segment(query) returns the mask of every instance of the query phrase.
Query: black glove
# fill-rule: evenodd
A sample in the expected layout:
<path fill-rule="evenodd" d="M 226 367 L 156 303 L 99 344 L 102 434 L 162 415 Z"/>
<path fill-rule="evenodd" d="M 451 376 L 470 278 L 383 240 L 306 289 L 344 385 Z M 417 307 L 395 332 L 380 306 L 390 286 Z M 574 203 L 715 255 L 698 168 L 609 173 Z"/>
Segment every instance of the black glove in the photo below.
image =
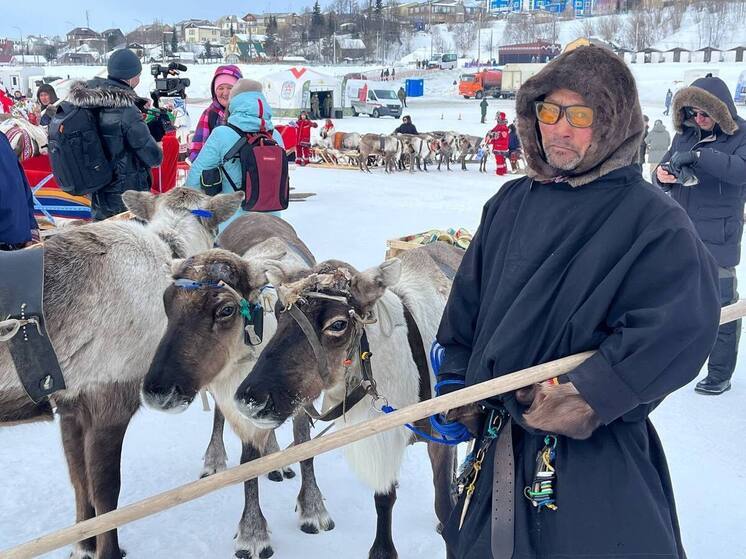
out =
<path fill-rule="evenodd" d="M 685 166 L 694 166 L 698 160 L 698 152 L 686 151 L 683 151 L 674 153 L 670 160 L 671 167 L 675 170 L 679 170 Z"/>
<path fill-rule="evenodd" d="M 147 123 L 151 136 L 155 139 L 156 142 L 160 142 L 163 138 L 166 132 L 166 130 L 162 118 L 158 117 L 153 119 Z"/>

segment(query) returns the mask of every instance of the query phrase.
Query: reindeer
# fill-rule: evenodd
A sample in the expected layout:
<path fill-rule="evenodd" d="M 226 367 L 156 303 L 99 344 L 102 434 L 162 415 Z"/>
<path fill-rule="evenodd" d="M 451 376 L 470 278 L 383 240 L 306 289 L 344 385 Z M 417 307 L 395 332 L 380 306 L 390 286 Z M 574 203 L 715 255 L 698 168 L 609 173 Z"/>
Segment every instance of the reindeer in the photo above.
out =
<path fill-rule="evenodd" d="M 396 169 L 396 159 L 400 149 L 400 144 L 395 136 L 374 134 L 366 134 L 361 137 L 359 145 L 360 157 L 359 164 L 360 170 L 370 172 L 368 159 L 371 155 L 380 156 L 383 160 L 385 167 L 387 173 Z"/>
<path fill-rule="evenodd" d="M 462 170 L 467 170 L 466 161 L 467 156 L 476 154 L 481 146 L 483 139 L 477 136 L 463 134 L 458 136 L 457 135 L 455 146 L 458 153 L 458 160 L 460 161 Z"/>
<path fill-rule="evenodd" d="M 177 188 L 157 198 L 148 192 L 125 191 L 123 201 L 139 221 L 105 221 L 67 229 L 45 241 L 44 291 L 43 298 L 48 335 L 53 343 L 65 378 L 66 388 L 52 395 L 59 414 L 63 446 L 76 499 L 76 521 L 82 521 L 115 509 L 119 497 L 121 449 L 127 426 L 140 405 L 139 388 L 167 323 L 162 302 L 163 292 L 170 283 L 168 275 L 173 258 L 188 256 L 213 247 L 218 225 L 236 212 L 243 197 L 240 192 L 211 198 L 195 190 Z M 52 408 L 48 401 L 36 406 L 27 397 L 18 379 L 7 344 L 0 343 L 0 423 L 52 420 Z M 77 559 L 122 559 L 123 553 L 119 547 L 117 532 L 113 531 L 77 543 L 70 557 Z"/>
<path fill-rule="evenodd" d="M 334 260 L 326 261 L 309 270 L 288 271 L 287 267 L 266 264 L 266 276 L 277 289 L 280 304 L 277 308 L 277 332 L 260 356 L 252 371 L 238 388 L 235 397 L 242 413 L 258 426 L 265 429 L 277 427 L 324 393 L 324 409 L 346 409 L 343 422 L 355 424 L 376 416 L 383 400 L 399 408 L 431 397 L 434 380 L 426 355 L 434 338 L 462 252 L 442 242 L 404 252 L 401 259 L 393 259 L 364 272 L 358 272 L 349 264 Z M 377 533 L 368 557 L 374 559 L 391 559 L 397 556 L 391 533 L 392 508 L 396 499 L 396 484 L 405 449 L 416 437 L 403 426 L 346 446 L 346 457 L 356 474 L 373 489 L 378 516 Z M 428 442 L 428 449 L 434 477 L 436 514 L 442 528 L 454 505 L 449 488 L 453 477 L 454 448 Z M 373 356 L 369 362 L 364 355 L 365 339 Z"/>
<path fill-rule="evenodd" d="M 219 245 L 227 250 L 215 249 L 174 264 L 173 274 L 174 282 L 163 295 L 169 323 L 143 384 L 143 399 L 148 406 L 163 411 L 181 411 L 187 407 L 201 388 L 209 389 L 232 428 L 242 441 L 241 463 L 278 450 L 273 428 L 258 428 L 241 414 L 234 399 L 235 392 L 276 330 L 276 321 L 272 313 L 276 297 L 265 289 L 267 282 L 263 263 L 270 258 L 275 265 L 307 270 L 316 263 L 312 255 L 287 222 L 269 215 L 251 214 L 236 219 L 219 237 Z M 236 557 L 269 558 L 273 553 L 266 521 L 260 508 L 257 479 L 244 483 L 245 503 L 235 542 Z M 334 523 L 323 504 L 323 497 L 316 483 L 312 459 L 301 462 L 302 483 L 297 502 L 301 531 L 313 534 L 334 528 Z M 292 422 L 296 443 L 310 439 L 309 418 L 303 412 Z M 292 477 L 292 470 L 287 469 L 279 476 Z M 261 316 L 263 328 L 261 333 L 256 325 Z M 253 326 L 251 331 L 246 331 L 249 321 Z M 184 287 L 185 280 L 191 288 Z"/>

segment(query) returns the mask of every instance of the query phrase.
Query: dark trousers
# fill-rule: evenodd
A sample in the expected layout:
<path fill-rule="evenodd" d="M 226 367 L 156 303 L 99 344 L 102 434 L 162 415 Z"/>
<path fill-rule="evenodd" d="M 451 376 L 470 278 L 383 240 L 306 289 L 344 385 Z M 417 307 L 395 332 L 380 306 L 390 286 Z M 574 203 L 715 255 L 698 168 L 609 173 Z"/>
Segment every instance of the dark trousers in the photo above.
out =
<path fill-rule="evenodd" d="M 484 124 L 485 122 L 486 117 L 486 113 L 482 113 L 481 116 L 481 123 Z"/>
<path fill-rule="evenodd" d="M 732 376 L 735 369 L 741 328 L 741 319 L 720 325 L 717 338 L 709 357 L 708 366 L 708 377 L 718 382 L 729 380 Z M 735 268 L 719 268 L 719 279 L 721 302 L 721 307 L 734 303 L 738 300 L 737 283 Z"/>

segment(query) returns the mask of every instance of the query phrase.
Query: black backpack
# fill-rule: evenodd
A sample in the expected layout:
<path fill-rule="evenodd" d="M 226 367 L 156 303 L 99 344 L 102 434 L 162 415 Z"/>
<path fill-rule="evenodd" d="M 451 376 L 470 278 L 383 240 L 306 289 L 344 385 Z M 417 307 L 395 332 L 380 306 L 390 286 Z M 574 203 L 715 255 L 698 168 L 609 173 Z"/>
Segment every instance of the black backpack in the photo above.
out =
<path fill-rule="evenodd" d="M 62 190 L 72 195 L 84 195 L 97 191 L 111 183 L 113 176 L 112 166 L 108 159 L 98 128 L 98 112 L 94 109 L 90 109 L 74 105 L 68 102 L 61 102 L 49 126 L 48 149 L 53 173 Z"/>

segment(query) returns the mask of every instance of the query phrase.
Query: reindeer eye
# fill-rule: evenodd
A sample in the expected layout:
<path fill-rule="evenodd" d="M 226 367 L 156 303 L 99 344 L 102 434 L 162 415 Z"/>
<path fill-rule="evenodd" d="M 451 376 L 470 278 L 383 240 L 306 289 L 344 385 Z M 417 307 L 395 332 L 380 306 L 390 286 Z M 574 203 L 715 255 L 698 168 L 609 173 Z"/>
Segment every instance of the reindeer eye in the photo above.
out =
<path fill-rule="evenodd" d="M 345 330 L 348 324 L 346 320 L 338 320 L 329 325 L 327 329 L 333 332 L 341 332 Z"/>
<path fill-rule="evenodd" d="M 217 313 L 217 318 L 229 318 L 235 314 L 236 308 L 234 305 L 226 305 L 219 309 Z"/>

